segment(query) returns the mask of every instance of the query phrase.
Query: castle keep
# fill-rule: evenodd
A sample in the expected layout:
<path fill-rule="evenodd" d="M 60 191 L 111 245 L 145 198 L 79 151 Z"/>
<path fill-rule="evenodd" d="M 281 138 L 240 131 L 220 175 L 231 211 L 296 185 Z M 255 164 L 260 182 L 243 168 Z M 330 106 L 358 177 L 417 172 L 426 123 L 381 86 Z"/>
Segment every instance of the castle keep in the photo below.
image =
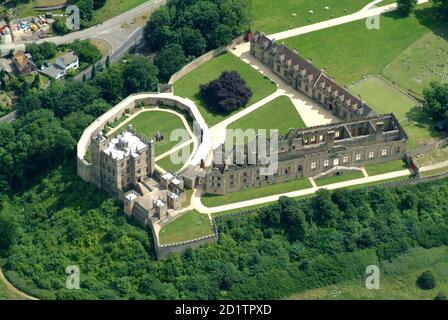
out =
<path fill-rule="evenodd" d="M 377 115 L 371 108 L 338 84 L 321 70 L 317 69 L 311 62 L 300 57 L 297 53 L 257 32 L 251 42 L 250 53 L 268 66 L 287 83 L 300 92 L 317 101 L 325 108 L 343 120 L 344 122 L 300 130 L 292 129 L 284 136 L 275 136 L 278 141 L 278 166 L 273 174 L 263 175 L 260 170 L 267 166 L 266 154 L 260 155 L 257 149 L 251 147 L 252 142 L 242 148 L 233 148 L 230 153 L 223 152 L 223 145 L 214 151 L 212 167 L 208 170 L 204 186 L 207 193 L 224 195 L 229 192 L 235 192 L 255 187 L 308 177 L 317 178 L 328 175 L 339 175 L 348 170 L 358 170 L 362 166 L 395 160 L 403 159 L 407 153 L 408 137 L 399 122 L 393 114 L 385 115 Z M 271 150 L 268 139 L 266 150 Z M 256 137 L 257 144 L 262 137 Z"/>
<path fill-rule="evenodd" d="M 169 173 L 154 179 L 155 164 L 154 141 L 138 136 L 130 124 L 128 130 L 120 134 L 115 138 L 107 137 L 100 131 L 91 138 L 90 151 L 90 160 L 92 167 L 90 178 L 90 182 L 103 189 L 113 196 L 124 201 L 126 215 L 133 215 L 141 224 L 147 224 L 150 219 L 161 219 L 165 217 L 170 209 L 175 210 L 181 208 L 185 200 L 184 183 Z"/>

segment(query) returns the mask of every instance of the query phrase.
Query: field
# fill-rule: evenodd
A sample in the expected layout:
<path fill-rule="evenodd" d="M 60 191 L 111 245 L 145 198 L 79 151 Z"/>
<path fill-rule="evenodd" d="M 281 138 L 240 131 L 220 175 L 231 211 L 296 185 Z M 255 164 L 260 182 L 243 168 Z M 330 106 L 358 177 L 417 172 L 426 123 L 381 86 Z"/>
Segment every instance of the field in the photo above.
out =
<path fill-rule="evenodd" d="M 229 193 L 225 195 L 218 195 L 206 194 L 202 196 L 201 200 L 204 205 L 208 207 L 215 207 L 227 204 L 249 200 L 293 191 L 309 188 L 313 187 L 312 186 L 308 179 L 304 178 L 305 179 L 294 180 L 282 183 L 271 185 L 253 188 L 238 192 Z"/>
<path fill-rule="evenodd" d="M 361 81 L 351 87 L 349 90 L 356 94 L 360 94 L 363 100 L 378 113 L 380 114 L 393 112 L 399 120 L 409 137 L 409 144 L 411 150 L 417 147 L 427 143 L 433 142 L 436 135 L 430 126 L 423 123 L 419 124 L 415 123 L 412 118 L 413 109 L 419 104 L 399 90 L 382 79 L 378 77 L 371 77 L 366 80 Z"/>
<path fill-rule="evenodd" d="M 194 239 L 212 234 L 211 224 L 209 219 L 207 215 L 198 213 L 197 211 L 192 211 L 185 214 L 181 217 L 175 220 L 163 227 L 160 231 L 159 235 L 160 239 L 160 243 L 163 245 L 185 241 Z"/>
<path fill-rule="evenodd" d="M 393 12 L 381 15 L 380 22 L 380 29 L 366 29 L 365 19 L 283 40 L 289 48 L 297 48 L 303 57 L 311 57 L 316 66 L 323 68 L 341 84 L 349 84 L 360 79 L 364 76 L 376 74 L 381 75 L 384 68 L 410 46 L 428 33 L 437 32 L 446 28 L 443 24 L 444 19 L 437 14 L 435 10 L 427 5 L 419 7 L 415 15 L 404 18 Z M 399 73 L 396 77 L 402 77 Z"/>
<path fill-rule="evenodd" d="M 448 45 L 447 36 L 448 28 L 443 31 L 444 37 L 440 36 L 440 34 L 428 33 L 405 50 L 383 69 L 383 74 L 390 79 L 398 83 L 405 88 L 421 94 L 424 88 L 429 87 L 430 81 L 441 81 L 443 72 L 445 71 L 445 66 L 448 61 Z"/>
<path fill-rule="evenodd" d="M 295 28 L 346 15 L 356 12 L 373 0 L 347 0 L 343 1 L 335 0 L 282 0 L 280 6 L 277 1 L 267 0 L 253 0 L 252 4 L 254 15 L 253 29 L 264 32 L 268 34 L 283 31 L 290 29 Z M 309 10 L 313 10 L 313 14 L 309 14 Z M 324 10 L 327 5 L 330 10 Z"/>
<path fill-rule="evenodd" d="M 269 130 L 276 129 L 283 135 L 287 133 L 290 128 L 305 128 L 306 126 L 288 96 L 280 96 L 272 101 L 251 113 L 231 124 L 227 129 L 240 129 L 244 130 L 249 129 L 266 129 L 269 135 Z"/>
<path fill-rule="evenodd" d="M 127 126 L 130 122 L 136 131 L 140 134 L 152 139 L 158 130 L 166 138 L 162 141 L 155 143 L 155 155 L 160 155 L 168 151 L 178 144 L 178 141 L 170 141 L 170 136 L 173 130 L 178 129 L 185 129 L 182 120 L 177 115 L 162 111 L 146 111 L 148 112 L 143 112 L 138 115 L 129 122 L 126 122 L 118 131 L 125 130 Z"/>
<path fill-rule="evenodd" d="M 356 179 L 363 178 L 365 177 L 361 171 L 354 171 L 352 172 L 348 172 L 341 175 L 336 175 L 324 178 L 318 179 L 315 180 L 317 186 L 322 186 L 340 182 Z"/>
<path fill-rule="evenodd" d="M 199 96 L 199 88 L 201 84 L 205 84 L 217 78 L 225 71 L 237 71 L 246 82 L 253 94 L 247 105 L 247 107 L 273 93 L 276 89 L 276 85 L 253 68 L 230 53 L 226 53 L 207 62 L 186 75 L 174 84 L 174 91 L 176 95 L 189 98 L 195 102 L 208 125 L 212 126 L 220 122 L 229 116 L 240 111 L 239 109 L 230 114 L 217 114 L 209 111 L 204 103 Z"/>
<path fill-rule="evenodd" d="M 442 247 L 429 249 L 417 248 L 412 249 L 407 253 L 395 259 L 391 262 L 383 262 L 380 267 L 381 275 L 380 290 L 369 290 L 365 288 L 364 279 L 360 279 L 359 281 L 333 285 L 327 287 L 315 289 L 291 296 L 289 299 L 309 300 L 314 299 L 337 300 L 370 300 L 374 299 L 387 300 L 409 300 L 432 299 L 439 293 L 448 294 L 448 247 Z M 432 270 L 436 276 L 437 280 L 437 285 L 435 289 L 425 291 L 418 288 L 416 284 L 416 280 L 419 275 L 426 270 Z"/>
<path fill-rule="evenodd" d="M 406 169 L 406 165 L 405 165 L 404 161 L 398 160 L 394 161 L 390 161 L 385 163 L 372 165 L 365 166 L 365 168 L 369 176 L 379 175 L 382 174 L 390 172 L 403 170 Z"/>
<path fill-rule="evenodd" d="M 168 155 L 157 161 L 156 164 L 165 170 L 165 171 L 174 173 L 180 170 L 184 165 L 184 163 L 176 164 L 172 162 L 170 155 Z M 193 144 L 190 144 L 190 153 L 191 155 Z M 179 149 L 179 153 L 181 152 Z"/>
<path fill-rule="evenodd" d="M 96 11 L 90 24 L 93 25 L 103 22 L 121 14 L 134 8 L 146 2 L 148 0 L 107 0 L 104 6 Z"/>

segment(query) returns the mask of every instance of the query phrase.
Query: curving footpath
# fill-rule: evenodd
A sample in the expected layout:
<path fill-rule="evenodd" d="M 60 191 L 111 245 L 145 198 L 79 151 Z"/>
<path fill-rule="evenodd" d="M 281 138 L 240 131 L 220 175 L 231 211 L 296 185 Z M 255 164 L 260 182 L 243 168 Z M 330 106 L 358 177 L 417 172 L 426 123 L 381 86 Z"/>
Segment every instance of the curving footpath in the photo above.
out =
<path fill-rule="evenodd" d="M 36 298 L 31 296 L 30 296 L 14 287 L 7 279 L 4 275 L 1 269 L 0 270 L 0 281 L 4 283 L 7 288 L 13 293 L 21 297 L 26 300 L 40 300 Z"/>

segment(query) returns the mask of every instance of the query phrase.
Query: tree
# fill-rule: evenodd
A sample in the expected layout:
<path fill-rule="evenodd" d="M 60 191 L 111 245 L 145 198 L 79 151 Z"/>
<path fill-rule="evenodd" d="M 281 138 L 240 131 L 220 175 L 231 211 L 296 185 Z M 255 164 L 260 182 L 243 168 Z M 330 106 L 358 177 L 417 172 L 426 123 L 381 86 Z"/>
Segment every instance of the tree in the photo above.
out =
<path fill-rule="evenodd" d="M 40 75 L 41 74 L 36 74 L 36 76 L 35 76 L 33 81 L 31 85 L 31 88 L 39 89 L 40 87 L 41 80 Z"/>
<path fill-rule="evenodd" d="M 93 16 L 94 12 L 94 0 L 77 0 L 76 3 L 76 4 L 78 7 L 80 12 L 81 18 L 84 22 L 85 23 L 91 20 Z"/>
<path fill-rule="evenodd" d="M 154 63 L 157 67 L 159 71 L 159 79 L 163 82 L 167 83 L 172 75 L 173 74 L 182 68 L 182 66 L 186 63 L 186 59 L 185 54 L 182 47 L 178 44 L 171 44 L 163 47 L 161 51 L 157 54 L 155 58 Z"/>
<path fill-rule="evenodd" d="M 60 18 L 56 18 L 54 23 L 52 25 L 52 31 L 57 35 L 64 35 L 68 33 L 69 33 L 69 29 L 67 28 L 65 20 L 64 20 Z"/>
<path fill-rule="evenodd" d="M 448 296 L 444 293 L 440 292 L 441 293 L 438 293 L 434 299 L 435 300 L 440 300 L 444 301 L 448 300 Z"/>
<path fill-rule="evenodd" d="M 69 131 L 73 138 L 78 141 L 81 136 L 83 132 L 95 119 L 94 117 L 81 111 L 76 111 L 63 118 L 62 127 Z"/>
<path fill-rule="evenodd" d="M 402 14 L 406 16 L 409 16 L 414 10 L 417 4 L 417 0 L 397 0 L 398 9 L 397 10 Z"/>
<path fill-rule="evenodd" d="M 146 44 L 151 51 L 155 52 L 161 49 L 165 45 L 170 43 L 173 39 L 174 33 L 171 28 L 171 19 L 170 14 L 167 7 L 162 7 L 154 12 L 146 24 L 143 32 L 143 36 Z"/>
<path fill-rule="evenodd" d="M 337 207 L 331 198 L 331 192 L 326 189 L 321 189 L 316 192 L 316 196 L 314 197 L 312 206 L 314 213 L 314 219 L 319 226 L 324 227 L 336 227 L 336 221 L 339 211 Z"/>
<path fill-rule="evenodd" d="M 210 33 L 208 38 L 209 48 L 211 49 L 220 47 L 228 45 L 233 40 L 233 36 L 232 31 L 230 27 L 224 24 L 220 24 L 219 26 Z"/>
<path fill-rule="evenodd" d="M 86 114 L 92 115 L 95 118 L 97 118 L 106 112 L 106 111 L 110 109 L 110 105 L 103 99 L 96 99 L 91 103 L 85 106 L 83 110 Z"/>
<path fill-rule="evenodd" d="M 441 121 L 445 122 L 445 127 L 448 127 L 448 84 L 442 84 L 431 81 L 430 88 L 425 88 L 423 92 L 425 102 L 423 106 L 423 110 L 432 118 L 435 123 Z"/>
<path fill-rule="evenodd" d="M 90 64 L 88 65 L 93 64 L 100 60 L 102 56 L 101 51 L 94 45 L 91 42 L 83 40 L 85 41 L 76 40 L 76 41 L 69 45 L 70 49 L 74 51 L 79 58 L 80 62 L 83 63 Z"/>
<path fill-rule="evenodd" d="M 15 243 L 18 236 L 17 231 L 17 226 L 14 220 L 14 215 L 8 215 L 4 212 L 0 211 L 0 236 L 1 234 L 0 241 L 0 256 L 1 256 L 8 252 L 9 248 Z"/>
<path fill-rule="evenodd" d="M 107 69 L 110 67 L 110 58 L 109 54 L 106 58 L 105 64 Z"/>
<path fill-rule="evenodd" d="M 217 112 L 224 113 L 229 113 L 247 104 L 247 103 L 252 95 L 251 89 L 247 87 L 246 83 L 236 71 L 230 71 L 232 72 L 224 71 L 218 79 L 214 80 L 207 84 L 200 87 L 200 96 L 206 102 L 207 106 Z"/>
<path fill-rule="evenodd" d="M 29 94 L 19 97 L 16 103 L 16 108 L 19 116 L 25 114 L 34 110 L 40 109 L 42 107 L 42 103 L 38 95 L 33 92 Z"/>
<path fill-rule="evenodd" d="M 434 0 L 435 5 L 439 6 L 443 9 L 448 11 L 448 0 Z"/>
<path fill-rule="evenodd" d="M 125 93 L 124 87 L 124 83 L 123 72 L 124 66 L 121 64 L 115 64 L 110 66 L 110 68 L 102 72 L 95 76 L 94 82 L 96 86 L 100 89 L 102 98 L 110 102 L 116 102 L 121 99 L 122 99 Z"/>
<path fill-rule="evenodd" d="M 134 93 L 147 91 L 154 92 L 157 90 L 158 78 L 157 80 L 158 70 L 147 58 L 135 56 L 127 62 L 124 67 L 123 73 L 123 77 L 126 94 L 130 94 Z"/>
<path fill-rule="evenodd" d="M 201 55 L 205 52 L 207 45 L 206 41 L 202 35 L 197 29 L 187 28 L 183 28 L 179 30 L 179 38 L 180 44 L 184 50 L 187 56 L 192 56 L 196 57 Z"/>
<path fill-rule="evenodd" d="M 417 285 L 423 290 L 430 290 L 435 288 L 436 286 L 436 278 L 433 272 L 429 270 L 424 272 L 418 277 L 417 281 Z"/>

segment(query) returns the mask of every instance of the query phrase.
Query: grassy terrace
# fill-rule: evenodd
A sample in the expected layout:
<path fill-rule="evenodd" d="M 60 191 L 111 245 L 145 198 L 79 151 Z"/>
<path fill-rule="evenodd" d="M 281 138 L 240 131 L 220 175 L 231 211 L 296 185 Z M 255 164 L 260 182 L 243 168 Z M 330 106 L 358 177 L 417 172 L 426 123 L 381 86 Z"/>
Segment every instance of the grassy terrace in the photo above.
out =
<path fill-rule="evenodd" d="M 134 8 L 146 2 L 148 0 L 106 0 L 105 5 L 96 11 L 90 24 L 91 25 L 97 24 L 103 22 L 121 14 Z"/>
<path fill-rule="evenodd" d="M 174 90 L 176 95 L 189 98 L 194 101 L 197 105 L 206 122 L 211 126 L 215 125 L 231 115 L 236 113 L 241 110 L 237 110 L 230 114 L 216 114 L 209 110 L 199 96 L 199 88 L 201 84 L 205 84 L 217 78 L 225 71 L 237 71 L 246 82 L 253 94 L 247 105 L 248 106 L 258 101 L 275 92 L 277 86 L 271 80 L 265 77 L 249 65 L 245 63 L 230 53 L 226 53 L 207 62 L 177 81 L 174 85 Z"/>
<path fill-rule="evenodd" d="M 330 75 L 335 76 L 338 82 L 342 84 L 348 84 L 361 79 L 364 75 L 383 74 L 383 69 L 411 45 L 427 34 L 435 31 L 439 33 L 446 28 L 443 18 L 433 9 L 427 5 L 421 5 L 414 16 L 404 18 L 394 11 L 380 16 L 380 29 L 366 29 L 365 19 L 306 34 L 284 40 L 285 44 L 291 48 L 297 48 L 303 57 L 312 57 L 314 65 L 324 67 Z M 426 65 L 433 62 L 425 60 L 420 62 Z"/>
<path fill-rule="evenodd" d="M 305 179 L 294 180 L 278 184 L 271 185 L 253 188 L 237 192 L 229 193 L 225 195 L 217 195 L 207 194 L 203 195 L 201 199 L 203 204 L 208 207 L 215 207 L 227 204 L 260 198 L 273 195 L 289 192 L 295 191 L 303 189 L 311 188 L 312 186 L 308 179 L 304 178 Z"/>
<path fill-rule="evenodd" d="M 283 135 L 287 133 L 290 128 L 305 128 L 306 126 L 289 97 L 285 96 L 280 96 L 272 101 L 244 117 L 231 124 L 228 128 L 231 129 L 240 129 L 244 130 L 251 129 L 266 129 L 269 135 L 269 130 L 276 129 Z"/>
<path fill-rule="evenodd" d="M 212 234 L 211 224 L 209 219 L 207 215 L 198 213 L 198 212 L 194 210 L 185 214 L 181 217 L 173 221 L 165 226 L 161 229 L 159 234 L 160 242 L 163 245 L 181 242 L 190 240 L 205 236 Z"/>
<path fill-rule="evenodd" d="M 161 159 L 156 162 L 157 166 L 158 165 L 166 171 L 174 173 L 181 169 L 185 163 L 175 164 L 171 159 L 171 155 L 168 155 Z M 191 154 L 193 147 L 193 143 L 191 143 L 189 147 L 189 154 Z M 181 150 L 178 151 L 179 156 L 180 156 Z"/>
<path fill-rule="evenodd" d="M 378 77 L 371 77 L 352 86 L 349 90 L 357 94 L 361 95 L 362 99 L 378 113 L 380 114 L 393 112 L 399 120 L 409 137 L 409 145 L 412 150 L 424 144 L 432 142 L 437 133 L 433 132 L 431 125 L 423 123 L 417 123 L 411 120 L 414 112 L 418 103 L 389 83 Z"/>
<path fill-rule="evenodd" d="M 136 131 L 140 134 L 150 138 L 154 137 L 158 130 L 165 137 L 165 141 L 155 142 L 155 155 L 160 155 L 172 149 L 175 145 L 179 143 L 178 141 L 170 141 L 170 136 L 173 130 L 181 128 L 184 129 L 185 127 L 181 119 L 174 114 L 162 111 L 147 111 L 141 113 L 118 129 L 118 132 L 125 130 L 130 122 Z"/>
<path fill-rule="evenodd" d="M 313 299 L 336 300 L 346 299 L 349 300 L 370 300 L 374 299 L 395 300 L 433 299 L 440 292 L 448 292 L 448 276 L 446 272 L 448 268 L 448 247 L 443 247 L 427 249 L 419 248 L 412 248 L 409 252 L 394 259 L 390 262 L 382 262 L 380 266 L 381 270 L 381 286 L 379 290 L 368 290 L 365 286 L 364 279 L 346 283 L 337 284 L 326 287 L 311 290 L 291 296 L 287 299 L 297 299 L 304 300 Z M 429 290 L 422 290 L 416 286 L 416 280 L 419 275 L 426 270 L 430 270 L 434 272 L 437 278 L 437 285 L 435 289 Z"/>
<path fill-rule="evenodd" d="M 277 1 L 267 0 L 254 0 L 252 5 L 254 14 L 254 30 L 262 31 L 269 34 L 303 26 L 346 15 L 356 12 L 373 0 L 347 0 L 343 1 L 335 0 L 282 0 L 280 6 Z M 313 14 L 309 14 L 309 10 L 313 10 Z M 331 9 L 325 10 L 327 5 Z"/>
<path fill-rule="evenodd" d="M 336 175 L 319 179 L 315 180 L 317 186 L 322 186 L 340 182 L 356 179 L 363 178 L 364 176 L 362 172 L 360 171 L 355 171 L 351 172 L 347 172 L 341 175 Z"/>
<path fill-rule="evenodd" d="M 371 165 L 365 166 L 365 168 L 369 176 L 379 175 L 382 174 L 390 172 L 403 170 L 407 168 L 405 162 L 401 160 L 395 160 L 397 161 L 392 161 L 380 164 Z"/>

